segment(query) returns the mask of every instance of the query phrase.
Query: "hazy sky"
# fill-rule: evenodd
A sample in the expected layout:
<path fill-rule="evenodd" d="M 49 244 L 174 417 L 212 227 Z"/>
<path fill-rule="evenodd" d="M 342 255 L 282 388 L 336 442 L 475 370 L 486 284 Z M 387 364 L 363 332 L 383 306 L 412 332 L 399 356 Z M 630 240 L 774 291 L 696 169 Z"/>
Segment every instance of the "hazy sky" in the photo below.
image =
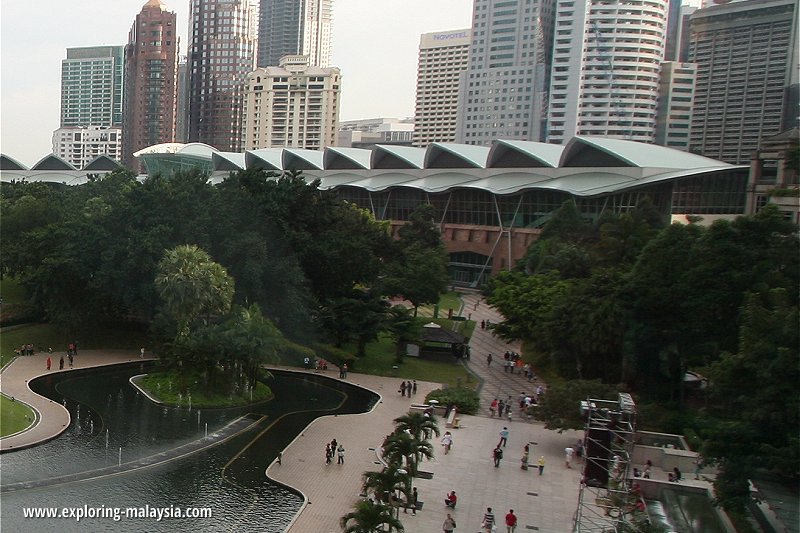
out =
<path fill-rule="evenodd" d="M 0 10 L 0 151 L 30 166 L 52 151 L 52 131 L 59 127 L 60 97 L 60 68 L 68 47 L 126 44 L 132 22 L 147 0 L 33 0 L 28 2 L 3 0 Z M 343 76 L 340 119 L 413 116 L 419 37 L 421 33 L 470 27 L 472 0 L 334 0 L 333 65 L 341 68 Z M 181 41 L 181 54 L 185 54 L 189 0 L 164 0 L 169 9 L 177 12 Z"/>

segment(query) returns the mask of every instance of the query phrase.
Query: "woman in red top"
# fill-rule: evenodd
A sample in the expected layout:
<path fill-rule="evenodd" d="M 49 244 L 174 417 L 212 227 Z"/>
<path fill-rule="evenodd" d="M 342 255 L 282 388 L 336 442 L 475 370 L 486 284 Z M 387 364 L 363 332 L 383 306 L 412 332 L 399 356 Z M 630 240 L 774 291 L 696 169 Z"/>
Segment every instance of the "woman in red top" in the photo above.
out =
<path fill-rule="evenodd" d="M 505 522 L 507 529 L 507 533 L 514 533 L 517 523 L 517 518 L 514 512 L 511 508 L 505 518 Z"/>

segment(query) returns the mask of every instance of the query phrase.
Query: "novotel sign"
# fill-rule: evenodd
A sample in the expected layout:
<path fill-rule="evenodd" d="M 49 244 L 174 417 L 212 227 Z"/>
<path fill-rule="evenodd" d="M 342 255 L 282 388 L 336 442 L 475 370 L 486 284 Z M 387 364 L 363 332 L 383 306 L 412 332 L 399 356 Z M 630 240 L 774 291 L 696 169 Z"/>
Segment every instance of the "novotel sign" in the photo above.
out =
<path fill-rule="evenodd" d="M 456 39 L 468 38 L 470 33 L 466 31 L 462 31 L 457 33 L 449 33 L 433 34 L 432 36 L 433 40 L 438 41 Z"/>

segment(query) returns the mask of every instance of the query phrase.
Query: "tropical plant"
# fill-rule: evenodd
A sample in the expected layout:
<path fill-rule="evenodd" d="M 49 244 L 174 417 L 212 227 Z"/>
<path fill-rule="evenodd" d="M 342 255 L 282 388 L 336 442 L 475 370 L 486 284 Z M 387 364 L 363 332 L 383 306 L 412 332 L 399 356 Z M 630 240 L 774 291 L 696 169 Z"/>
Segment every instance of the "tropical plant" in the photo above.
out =
<path fill-rule="evenodd" d="M 363 482 L 362 489 L 365 494 L 372 493 L 376 502 L 388 504 L 391 500 L 391 496 L 398 492 L 404 496 L 407 500 L 410 495 L 410 473 L 402 473 L 399 464 L 391 464 L 379 472 L 365 472 L 363 476 Z"/>
<path fill-rule="evenodd" d="M 416 411 L 394 419 L 395 427 L 395 433 L 406 433 L 418 440 L 428 440 L 432 435 L 439 436 L 440 432 L 436 419 L 432 416 L 425 416 L 423 412 Z"/>
<path fill-rule="evenodd" d="M 389 436 L 384 443 L 383 449 L 385 458 L 392 464 L 402 464 L 404 460 L 411 476 L 416 476 L 418 472 L 418 466 L 423 457 L 430 459 L 433 458 L 433 446 L 427 441 L 418 439 L 404 432 L 394 434 Z"/>
<path fill-rule="evenodd" d="M 355 510 L 343 516 L 340 520 L 340 525 L 344 533 L 367 533 L 382 532 L 386 531 L 385 526 L 389 526 L 389 531 L 395 530 L 399 532 L 404 531 L 403 525 L 399 520 L 395 518 L 391 509 L 385 505 L 367 500 L 356 503 Z"/>

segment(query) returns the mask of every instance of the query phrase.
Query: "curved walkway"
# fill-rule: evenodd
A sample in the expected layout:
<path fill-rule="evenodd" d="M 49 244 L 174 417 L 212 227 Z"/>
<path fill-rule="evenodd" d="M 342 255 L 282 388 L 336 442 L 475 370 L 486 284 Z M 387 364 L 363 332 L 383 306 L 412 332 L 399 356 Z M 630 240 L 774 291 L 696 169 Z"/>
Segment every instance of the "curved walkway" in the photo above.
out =
<path fill-rule="evenodd" d="M 29 447 L 53 439 L 66 430 L 70 422 L 70 414 L 64 406 L 33 392 L 28 385 L 29 380 L 50 373 L 69 372 L 73 369 L 58 370 L 59 360 L 62 355 L 67 366 L 67 357 L 65 352 L 54 352 L 53 354 L 39 353 L 33 356 L 19 356 L 0 373 L 0 389 L 4 394 L 33 408 L 37 413 L 37 422 L 25 431 L 0 439 L 0 453 Z M 139 359 L 139 352 L 119 350 L 79 350 L 78 355 L 74 357 L 74 369 L 102 366 L 127 362 L 147 360 Z M 49 354 L 52 364 L 49 373 L 46 368 L 46 361 Z"/>

